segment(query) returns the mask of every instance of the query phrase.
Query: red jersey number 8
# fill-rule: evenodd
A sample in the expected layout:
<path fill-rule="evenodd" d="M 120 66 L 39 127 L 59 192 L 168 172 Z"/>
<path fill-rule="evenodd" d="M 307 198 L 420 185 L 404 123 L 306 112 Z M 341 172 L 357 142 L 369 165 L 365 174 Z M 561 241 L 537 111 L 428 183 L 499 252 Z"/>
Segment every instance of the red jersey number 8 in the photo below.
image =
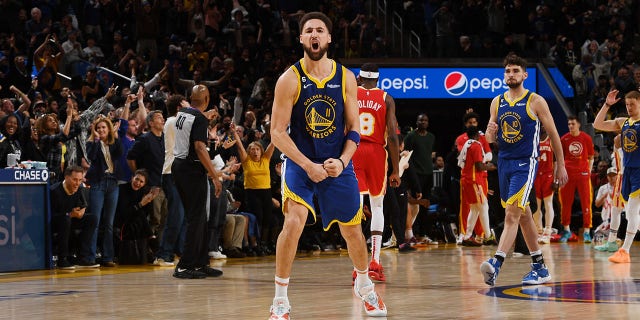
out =
<path fill-rule="evenodd" d="M 375 119 L 375 118 L 371 113 L 365 112 L 360 114 L 360 131 L 361 135 L 370 136 L 374 133 Z"/>

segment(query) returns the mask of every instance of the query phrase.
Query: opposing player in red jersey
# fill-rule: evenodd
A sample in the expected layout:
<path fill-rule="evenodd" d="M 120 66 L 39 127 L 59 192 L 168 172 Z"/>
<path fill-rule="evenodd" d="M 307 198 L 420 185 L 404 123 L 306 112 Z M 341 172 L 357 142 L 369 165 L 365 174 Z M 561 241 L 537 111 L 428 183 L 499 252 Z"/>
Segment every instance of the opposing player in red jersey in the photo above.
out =
<path fill-rule="evenodd" d="M 540 235 L 538 242 L 542 244 L 549 244 L 552 231 L 552 226 L 555 214 L 553 206 L 554 184 L 554 155 L 550 140 L 545 130 L 541 126 L 541 134 L 539 148 L 539 155 L 538 170 L 534 184 L 535 194 L 536 192 L 537 209 L 533 216 L 537 228 Z M 542 204 L 544 204 L 545 212 L 545 219 L 544 230 L 542 227 Z"/>
<path fill-rule="evenodd" d="M 559 194 L 561 206 L 561 221 L 564 227 L 561 235 L 560 242 L 566 242 L 571 236 L 570 226 L 571 222 L 572 206 L 576 189 L 579 194 L 583 216 L 583 229 L 584 227 L 583 239 L 585 243 L 590 243 L 591 239 L 590 230 L 592 222 L 592 215 L 591 206 L 593 197 L 590 176 L 591 169 L 593 164 L 594 150 L 592 138 L 587 134 L 580 130 L 580 123 L 577 117 L 573 116 L 568 116 L 568 122 L 569 132 L 561 137 L 566 170 L 569 178 L 567 184 L 560 189 Z"/>
<path fill-rule="evenodd" d="M 463 238 L 472 236 L 470 234 L 465 234 L 467 232 L 467 222 L 470 211 L 469 201 L 465 197 L 461 189 L 460 198 L 460 213 L 459 211 L 460 227 L 461 233 L 466 235 Z M 492 159 L 492 153 L 491 148 L 483 133 L 479 131 L 479 135 L 477 140 L 481 145 L 484 152 L 484 157 L 483 162 L 490 162 Z M 474 109 L 469 109 L 463 118 L 463 122 L 466 129 L 472 126 L 478 126 L 479 115 L 472 110 Z M 477 179 L 481 185 L 484 192 L 484 197 L 487 198 L 488 186 L 486 171 L 480 171 L 478 174 Z M 464 132 L 456 138 L 455 143 L 458 153 L 460 153 L 464 145 L 469 139 L 467 132 Z M 497 245 L 497 242 L 493 234 L 485 234 L 484 244 Z M 480 225 L 476 225 L 474 230 L 475 230 L 476 235 L 480 236 L 483 234 L 483 230 Z M 495 170 L 493 166 L 488 169 L 491 170 Z"/>
<path fill-rule="evenodd" d="M 467 229 L 462 241 L 463 246 L 479 246 L 483 244 L 472 238 L 473 229 L 478 219 L 485 234 L 491 234 L 489 222 L 488 210 L 486 174 L 486 170 L 496 168 L 491 162 L 484 163 L 485 155 L 482 145 L 479 141 L 479 131 L 477 126 L 471 126 L 467 128 L 467 140 L 464 144 L 458 158 L 458 166 L 462 167 L 460 180 L 461 188 L 461 198 L 470 209 L 467 221 Z"/>
<path fill-rule="evenodd" d="M 372 216 L 370 228 L 371 232 L 371 245 L 372 255 L 369 267 L 369 275 L 372 280 L 386 281 L 380 261 L 380 252 L 384 225 L 383 204 L 387 181 L 387 152 L 385 148 L 388 144 L 392 167 L 392 171 L 389 177 L 389 182 L 392 187 L 398 187 L 400 183 L 399 170 L 399 152 L 395 111 L 395 103 L 392 97 L 382 90 L 376 87 L 379 76 L 379 70 L 377 64 L 367 63 L 361 67 L 359 75 L 358 99 L 360 122 L 360 132 L 361 138 L 359 147 L 352 158 L 361 196 L 361 202 L 365 193 L 369 195 Z"/>

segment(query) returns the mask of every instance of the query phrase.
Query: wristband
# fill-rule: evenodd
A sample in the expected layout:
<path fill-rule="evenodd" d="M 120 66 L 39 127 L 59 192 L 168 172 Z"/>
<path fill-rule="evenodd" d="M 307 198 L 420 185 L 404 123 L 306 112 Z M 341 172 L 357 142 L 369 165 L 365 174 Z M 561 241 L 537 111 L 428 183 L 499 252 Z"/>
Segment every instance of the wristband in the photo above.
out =
<path fill-rule="evenodd" d="M 340 157 L 336 159 L 339 160 L 341 163 L 344 171 L 345 167 L 345 164 L 341 158 Z"/>
<path fill-rule="evenodd" d="M 346 137 L 348 140 L 352 140 L 356 145 L 359 145 L 360 141 L 360 133 L 352 130 L 347 133 Z"/>

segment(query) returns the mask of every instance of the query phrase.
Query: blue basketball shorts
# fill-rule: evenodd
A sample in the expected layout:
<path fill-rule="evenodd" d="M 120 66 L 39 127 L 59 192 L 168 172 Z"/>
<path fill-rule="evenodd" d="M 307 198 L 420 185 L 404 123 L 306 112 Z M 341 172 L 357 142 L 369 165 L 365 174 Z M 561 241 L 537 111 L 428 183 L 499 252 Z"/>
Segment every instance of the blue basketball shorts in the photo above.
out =
<path fill-rule="evenodd" d="M 360 199 L 358 184 L 354 171 L 352 163 L 350 161 L 339 177 L 329 177 L 318 183 L 313 182 L 301 167 L 289 159 L 285 159 L 282 170 L 282 203 L 286 206 L 286 200 L 289 199 L 305 206 L 311 212 L 313 219 L 312 224 L 318 220 L 317 213 L 313 204 L 313 197 L 317 197 L 319 207 L 318 210 L 320 214 L 324 230 L 328 230 L 335 221 L 345 225 L 359 225 L 363 216 Z"/>
<path fill-rule="evenodd" d="M 529 205 L 529 195 L 534 185 L 537 169 L 537 160 L 533 158 L 507 159 L 499 158 L 498 163 L 499 184 L 501 200 L 503 207 L 509 204 L 516 205 L 524 210 Z"/>

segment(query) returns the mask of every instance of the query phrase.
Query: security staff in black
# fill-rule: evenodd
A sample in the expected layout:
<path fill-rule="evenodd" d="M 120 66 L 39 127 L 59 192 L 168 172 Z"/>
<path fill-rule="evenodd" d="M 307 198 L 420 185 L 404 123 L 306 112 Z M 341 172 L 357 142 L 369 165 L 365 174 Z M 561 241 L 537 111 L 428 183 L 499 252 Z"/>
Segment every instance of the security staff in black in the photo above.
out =
<path fill-rule="evenodd" d="M 209 92 L 206 86 L 197 85 L 192 88 L 191 107 L 183 108 L 176 115 L 176 128 L 174 152 L 175 159 L 172 165 L 172 175 L 185 210 L 186 234 L 183 253 L 173 275 L 175 278 L 194 279 L 208 277 L 216 277 L 222 275 L 222 271 L 209 267 L 208 245 L 209 237 L 207 230 L 207 218 L 210 204 L 208 178 L 212 179 L 217 198 L 221 189 L 221 184 L 218 178 L 219 174 L 214 168 L 207 150 L 208 136 L 208 121 L 203 113 L 209 104 Z"/>

